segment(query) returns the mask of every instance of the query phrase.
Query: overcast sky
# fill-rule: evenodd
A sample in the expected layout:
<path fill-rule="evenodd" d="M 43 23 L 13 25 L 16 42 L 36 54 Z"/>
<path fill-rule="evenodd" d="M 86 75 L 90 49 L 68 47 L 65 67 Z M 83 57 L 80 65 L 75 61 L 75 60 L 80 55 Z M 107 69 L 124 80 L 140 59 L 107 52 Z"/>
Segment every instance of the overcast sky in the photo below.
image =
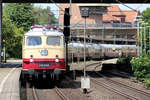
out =
<path fill-rule="evenodd" d="M 59 10 L 58 7 L 59 6 L 55 6 L 60 4 L 56 4 L 48 3 L 50 4 L 47 3 L 43 4 L 45 3 L 40 4 L 40 3 L 37 4 L 36 2 L 35 6 L 39 6 L 43 8 L 47 8 L 45 7 L 50 6 L 52 11 L 53 11 L 56 17 L 58 18 L 59 11 L 57 10 Z M 145 4 L 147 3 L 143 4 L 124 4 L 136 10 L 139 10 L 141 12 L 145 10 L 147 9 L 145 8 L 150 8 L 150 4 Z M 114 4 L 119 6 L 121 10 L 132 10 L 127 7 L 121 4 Z"/>

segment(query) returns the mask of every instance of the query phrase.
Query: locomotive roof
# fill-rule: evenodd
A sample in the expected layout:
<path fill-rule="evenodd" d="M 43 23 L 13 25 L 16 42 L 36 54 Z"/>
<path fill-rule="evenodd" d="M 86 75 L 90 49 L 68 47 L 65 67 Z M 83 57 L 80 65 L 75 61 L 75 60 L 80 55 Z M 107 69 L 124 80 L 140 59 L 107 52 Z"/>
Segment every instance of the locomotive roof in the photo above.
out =
<path fill-rule="evenodd" d="M 46 36 L 44 35 L 51 36 L 63 36 L 63 33 L 56 30 L 45 30 L 44 32 L 42 28 L 35 28 L 33 29 L 32 29 L 23 35 L 28 36 Z"/>

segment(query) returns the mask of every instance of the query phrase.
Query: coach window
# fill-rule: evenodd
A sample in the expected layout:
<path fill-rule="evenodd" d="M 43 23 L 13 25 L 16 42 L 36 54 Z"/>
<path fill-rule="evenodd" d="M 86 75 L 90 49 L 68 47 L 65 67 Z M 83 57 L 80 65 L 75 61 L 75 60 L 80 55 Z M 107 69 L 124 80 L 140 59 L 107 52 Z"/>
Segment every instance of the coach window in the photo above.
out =
<path fill-rule="evenodd" d="M 59 36 L 48 36 L 47 39 L 47 45 L 58 46 L 62 45 L 61 44 L 61 37 Z"/>
<path fill-rule="evenodd" d="M 35 36 L 37 37 L 30 36 L 28 37 L 27 38 L 27 45 L 30 46 L 34 46 L 41 45 L 42 42 L 41 37 Z"/>

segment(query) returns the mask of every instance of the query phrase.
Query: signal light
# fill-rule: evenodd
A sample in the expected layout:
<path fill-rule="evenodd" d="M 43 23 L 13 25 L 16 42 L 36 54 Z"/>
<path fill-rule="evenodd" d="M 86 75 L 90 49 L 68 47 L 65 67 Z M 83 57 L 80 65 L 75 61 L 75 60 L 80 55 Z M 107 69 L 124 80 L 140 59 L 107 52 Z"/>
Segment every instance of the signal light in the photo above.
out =
<path fill-rule="evenodd" d="M 70 17 L 69 8 L 65 8 L 64 19 L 64 26 L 69 26 L 70 24 Z"/>
<path fill-rule="evenodd" d="M 70 33 L 70 17 L 69 8 L 65 8 L 64 19 L 64 31 L 63 32 L 66 37 L 69 37 Z"/>
<path fill-rule="evenodd" d="M 33 55 L 30 55 L 30 61 L 32 64 L 33 60 Z"/>
<path fill-rule="evenodd" d="M 55 62 L 59 62 L 58 54 L 57 56 L 56 54 L 56 58 Z"/>
<path fill-rule="evenodd" d="M 64 31 L 63 32 L 66 37 L 69 37 L 70 33 L 70 27 L 64 27 Z"/>

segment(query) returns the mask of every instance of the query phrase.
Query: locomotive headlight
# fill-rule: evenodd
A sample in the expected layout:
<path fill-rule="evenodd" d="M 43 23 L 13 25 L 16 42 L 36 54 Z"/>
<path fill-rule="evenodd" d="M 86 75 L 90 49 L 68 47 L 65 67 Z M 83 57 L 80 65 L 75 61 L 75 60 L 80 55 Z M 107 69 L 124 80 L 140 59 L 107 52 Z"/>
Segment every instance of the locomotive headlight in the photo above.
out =
<path fill-rule="evenodd" d="M 56 60 L 54 61 L 59 62 L 59 59 L 57 54 L 56 56 Z"/>
<path fill-rule="evenodd" d="M 41 50 L 40 54 L 42 55 L 40 56 L 47 56 L 48 54 L 48 50 Z"/>
<path fill-rule="evenodd" d="M 30 62 L 33 62 L 33 55 L 30 55 Z"/>

